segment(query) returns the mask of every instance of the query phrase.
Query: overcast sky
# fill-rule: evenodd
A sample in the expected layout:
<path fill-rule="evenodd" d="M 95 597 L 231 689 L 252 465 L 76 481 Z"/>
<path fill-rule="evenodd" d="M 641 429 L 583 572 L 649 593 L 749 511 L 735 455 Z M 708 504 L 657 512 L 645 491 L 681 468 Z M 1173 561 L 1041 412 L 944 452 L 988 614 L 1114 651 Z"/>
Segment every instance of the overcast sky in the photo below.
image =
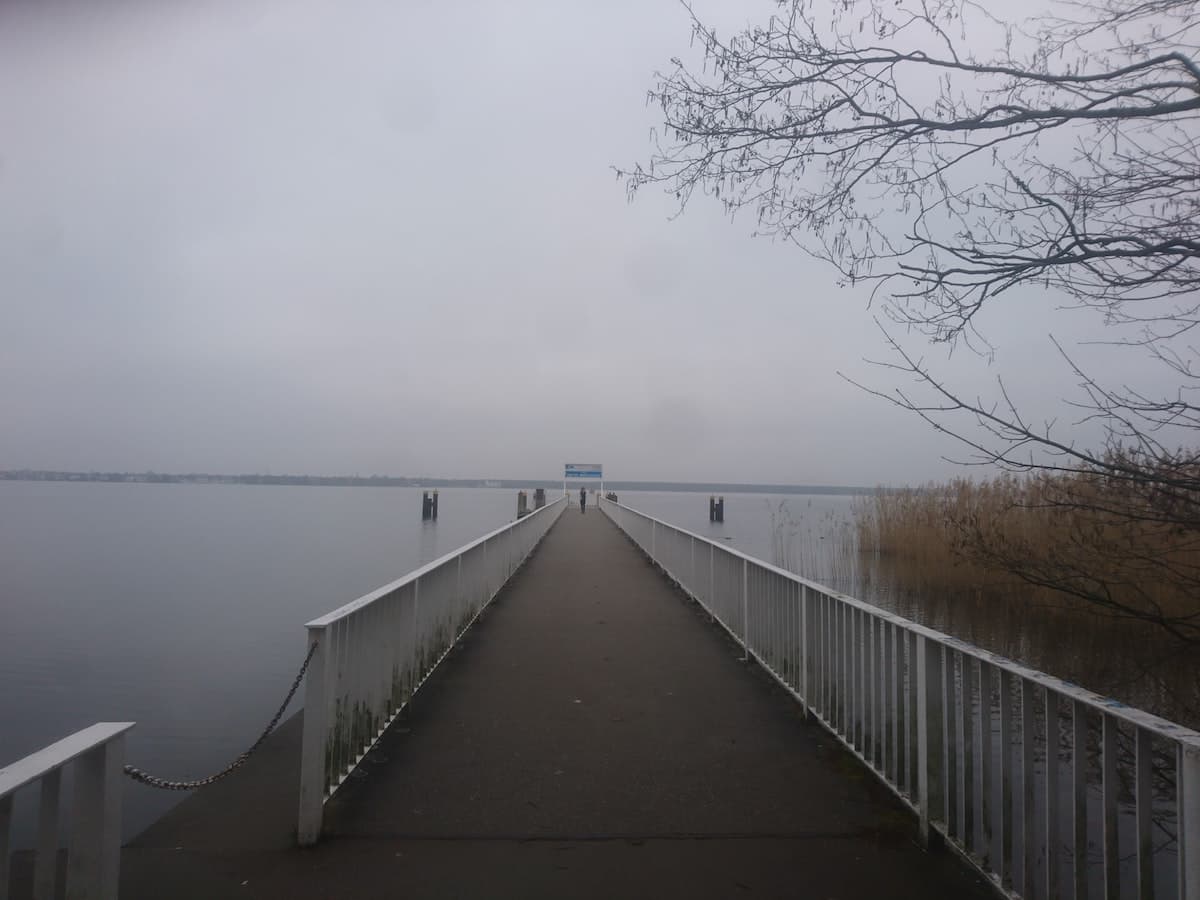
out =
<path fill-rule="evenodd" d="M 887 387 L 890 378 L 862 361 L 884 355 L 865 293 L 837 288 L 833 272 L 788 246 L 750 237 L 750 223 L 730 222 L 713 203 L 696 202 L 677 220 L 670 199 L 646 192 L 631 205 L 609 167 L 646 159 L 656 112 L 644 103 L 654 70 L 688 51 L 688 16 L 675 0 L 346 3 L 281 0 L 193 3 L 9 3 L 0 5 L 0 468 L 329 473 L 554 478 L 565 461 L 602 462 L 611 478 L 863 484 L 916 482 L 956 472 L 941 456 L 962 453 L 923 424 L 840 380 L 837 371 Z M 958 354 L 945 367 L 967 394 L 983 390 L 1001 372 L 1034 414 L 1050 415 L 1071 386 L 1046 337 L 1071 327 L 1043 295 L 1030 295 L 989 320 L 995 364 Z M 731 27 L 761 18 L 771 3 L 708 2 L 696 8 Z"/>

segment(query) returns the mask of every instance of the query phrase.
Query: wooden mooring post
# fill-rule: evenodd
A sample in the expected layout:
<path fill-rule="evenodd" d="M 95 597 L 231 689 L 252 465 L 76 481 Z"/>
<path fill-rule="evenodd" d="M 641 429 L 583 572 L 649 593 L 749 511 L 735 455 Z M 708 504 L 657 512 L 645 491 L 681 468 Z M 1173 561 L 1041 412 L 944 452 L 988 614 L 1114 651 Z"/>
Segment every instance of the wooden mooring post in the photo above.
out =
<path fill-rule="evenodd" d="M 724 523 L 724 496 L 718 497 L 710 495 L 709 518 L 711 522 Z"/>

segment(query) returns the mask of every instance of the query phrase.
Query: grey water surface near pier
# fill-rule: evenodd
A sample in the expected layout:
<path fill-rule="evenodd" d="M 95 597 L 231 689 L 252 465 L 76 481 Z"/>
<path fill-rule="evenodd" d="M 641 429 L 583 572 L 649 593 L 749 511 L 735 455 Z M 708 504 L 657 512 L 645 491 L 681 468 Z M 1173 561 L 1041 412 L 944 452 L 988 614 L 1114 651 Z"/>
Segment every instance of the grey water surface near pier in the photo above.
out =
<path fill-rule="evenodd" d="M 760 896 L 962 898 L 995 896 L 983 878 L 949 852 L 921 849 L 914 816 L 819 725 L 804 719 L 799 706 L 757 668 L 742 661 L 740 648 L 670 584 L 605 516 L 566 511 L 533 554 L 327 806 L 322 841 L 311 849 L 295 847 L 301 716 L 284 723 L 261 753 L 230 779 L 201 790 L 129 843 L 121 854 L 121 897 L 463 897 Z"/>

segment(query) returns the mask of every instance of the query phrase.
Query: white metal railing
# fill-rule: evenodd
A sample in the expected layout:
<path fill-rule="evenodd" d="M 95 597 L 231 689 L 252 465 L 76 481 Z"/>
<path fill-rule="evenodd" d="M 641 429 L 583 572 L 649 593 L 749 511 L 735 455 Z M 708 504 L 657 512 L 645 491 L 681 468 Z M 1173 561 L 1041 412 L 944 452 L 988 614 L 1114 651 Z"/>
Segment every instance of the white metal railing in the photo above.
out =
<path fill-rule="evenodd" d="M 531 514 L 494 531 L 389 584 L 307 624 L 309 648 L 317 645 L 306 675 L 298 836 L 300 845 L 310 845 L 319 839 L 324 805 L 450 649 L 525 560 L 566 507 L 565 495 Z"/>
<path fill-rule="evenodd" d="M 69 766 L 74 784 L 67 858 L 65 893 L 67 897 L 112 900 L 117 896 L 120 852 L 122 768 L 125 734 L 135 723 L 96 723 L 0 770 L 0 900 L 7 900 L 10 882 L 10 838 L 14 796 L 22 789 L 37 784 L 39 791 L 32 895 L 37 900 L 56 897 L 61 803 L 60 798 L 64 770 Z"/>
<path fill-rule="evenodd" d="M 924 841 L 938 834 L 1007 892 L 1027 898 L 1085 897 L 1200 900 L 1200 734 L 1027 667 L 837 592 L 625 506 L 603 500 L 600 507 L 677 584 L 707 610 L 751 656 L 917 812 Z"/>

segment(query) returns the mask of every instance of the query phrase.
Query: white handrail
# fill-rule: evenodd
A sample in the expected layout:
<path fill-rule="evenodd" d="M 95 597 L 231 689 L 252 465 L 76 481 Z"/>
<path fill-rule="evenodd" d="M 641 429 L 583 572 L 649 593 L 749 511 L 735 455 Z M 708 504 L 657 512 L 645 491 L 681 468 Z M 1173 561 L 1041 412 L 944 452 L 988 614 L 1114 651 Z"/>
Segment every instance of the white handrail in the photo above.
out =
<path fill-rule="evenodd" d="M 40 793 L 34 868 L 33 897 L 54 898 L 56 890 L 61 781 L 64 769 L 73 763 L 74 795 L 70 818 L 71 834 L 68 849 L 66 895 L 72 898 L 115 900 L 118 886 L 121 819 L 121 778 L 124 750 L 124 734 L 135 725 L 131 722 L 94 724 L 0 769 L 0 900 L 7 900 L 9 886 L 10 836 L 14 795 L 23 788 L 38 784 Z"/>
<path fill-rule="evenodd" d="M 312 844 L 319 838 L 324 804 L 346 779 L 443 658 L 526 559 L 566 506 L 565 496 L 307 624 L 307 646 L 315 648 L 306 674 L 298 835 L 300 845 Z"/>
<path fill-rule="evenodd" d="M 1164 855 L 1175 855 L 1174 888 L 1180 900 L 1200 900 L 1200 733 L 1105 697 L 845 595 L 733 549 L 620 504 L 602 500 L 601 508 L 680 587 L 709 611 L 741 646 L 919 815 L 923 840 L 936 832 L 1005 891 L 1024 897 L 1087 897 L 1090 823 L 1098 823 L 1104 897 L 1160 897 Z M 1133 857 L 1136 872 L 1122 881 L 1121 857 Z M 1090 744 L 1098 744 L 1099 764 L 1094 763 Z M 1165 830 L 1172 840 L 1156 845 Z"/>
<path fill-rule="evenodd" d="M 491 540 L 527 520 L 523 518 L 506 524 L 438 558 L 419 567 L 391 582 L 337 608 L 307 623 L 305 628 L 317 628 L 324 627 L 415 581 Z M 542 513 L 560 503 L 565 503 L 565 497 L 559 497 L 541 509 L 535 511 L 530 516 Z"/>

